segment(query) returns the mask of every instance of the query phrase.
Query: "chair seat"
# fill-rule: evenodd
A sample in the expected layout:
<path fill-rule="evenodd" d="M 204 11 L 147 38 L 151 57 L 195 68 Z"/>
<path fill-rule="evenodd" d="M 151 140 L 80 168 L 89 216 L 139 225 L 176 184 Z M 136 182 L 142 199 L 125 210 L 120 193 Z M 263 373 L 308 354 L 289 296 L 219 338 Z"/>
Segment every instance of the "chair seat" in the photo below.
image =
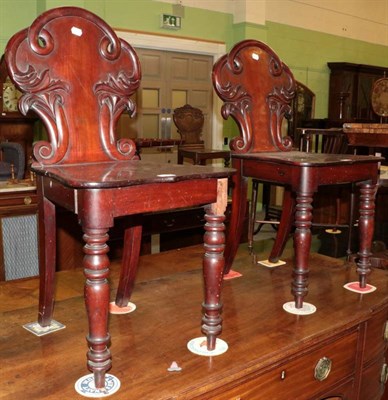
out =
<path fill-rule="evenodd" d="M 303 166 L 337 165 L 360 163 L 372 163 L 376 162 L 376 159 L 369 156 L 364 156 L 345 154 L 341 155 L 335 154 L 313 153 L 294 151 L 288 152 L 270 152 L 248 153 L 240 154 L 236 153 L 232 155 L 232 158 L 252 159 L 256 161 L 277 162 L 275 163 Z"/>
<path fill-rule="evenodd" d="M 228 176 L 233 170 L 229 169 L 207 166 L 201 167 L 189 165 L 179 165 L 163 163 L 151 163 L 135 160 L 131 161 L 118 161 L 98 163 L 87 163 L 66 165 L 42 166 L 35 164 L 32 166 L 32 170 L 39 175 L 44 175 L 52 178 L 71 188 L 112 188 L 157 183 L 175 182 L 187 180 L 214 178 L 223 178 Z"/>

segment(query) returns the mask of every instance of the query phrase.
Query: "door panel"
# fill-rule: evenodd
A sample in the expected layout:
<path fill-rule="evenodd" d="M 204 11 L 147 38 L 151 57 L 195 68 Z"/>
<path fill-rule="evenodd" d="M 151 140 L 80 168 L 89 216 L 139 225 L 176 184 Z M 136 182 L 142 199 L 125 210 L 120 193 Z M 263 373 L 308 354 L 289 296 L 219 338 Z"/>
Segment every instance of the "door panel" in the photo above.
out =
<path fill-rule="evenodd" d="M 190 60 L 185 55 L 179 56 L 171 55 L 171 58 L 168 60 L 167 65 L 168 63 L 168 68 L 170 68 L 170 79 L 173 80 L 182 80 L 186 81 L 190 79 L 190 73 L 189 75 L 190 67 Z"/>
<path fill-rule="evenodd" d="M 148 49 L 136 49 L 142 68 L 142 81 L 137 97 L 137 115 L 132 121 L 127 116 L 123 116 L 119 122 L 119 137 L 160 138 L 180 138 L 172 119 L 174 109 L 189 104 L 202 110 L 205 116 L 205 121 L 202 136 L 207 146 L 211 146 L 211 117 L 213 91 L 211 81 L 212 57 L 196 54 L 172 52 L 165 52 Z"/>

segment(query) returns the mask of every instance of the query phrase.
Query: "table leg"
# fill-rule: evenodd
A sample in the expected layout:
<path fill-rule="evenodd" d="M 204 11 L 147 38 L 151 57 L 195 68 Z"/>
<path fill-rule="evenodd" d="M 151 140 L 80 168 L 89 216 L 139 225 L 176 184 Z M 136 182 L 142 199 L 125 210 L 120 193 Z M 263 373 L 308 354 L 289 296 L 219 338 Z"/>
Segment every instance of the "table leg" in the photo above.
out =
<path fill-rule="evenodd" d="M 308 291 L 309 257 L 312 238 L 311 228 L 312 222 L 312 208 L 313 192 L 307 191 L 297 193 L 296 197 L 295 218 L 294 248 L 295 258 L 295 263 L 293 273 L 292 291 L 295 301 L 295 308 L 303 308 L 303 300 Z"/>
<path fill-rule="evenodd" d="M 223 254 L 225 246 L 225 227 L 224 222 L 225 218 L 224 213 L 226 209 L 227 199 L 227 179 L 220 179 L 218 182 L 218 199 L 216 203 L 206 207 L 204 244 L 205 252 L 203 259 L 203 269 L 205 297 L 203 305 L 202 332 L 207 336 L 207 350 L 211 351 L 215 349 L 217 335 L 221 334 L 222 326 L 221 310 L 222 312 L 221 291 L 223 278 L 224 260 Z"/>
<path fill-rule="evenodd" d="M 93 372 L 94 376 L 95 387 L 101 389 L 105 387 L 105 372 L 111 368 L 111 356 L 108 346 L 110 338 L 108 331 L 109 282 L 108 284 L 109 266 L 109 260 L 107 254 L 109 249 L 106 243 L 108 239 L 108 228 L 95 229 L 83 227 L 85 244 L 83 249 L 85 254 L 83 263 L 86 280 L 85 287 L 85 302 L 89 325 L 89 333 L 87 337 L 89 348 L 87 355 L 88 361 L 88 368 Z"/>
<path fill-rule="evenodd" d="M 375 198 L 377 190 L 377 185 L 366 182 L 360 183 L 360 197 L 359 214 L 360 212 L 359 221 L 359 247 L 357 267 L 357 271 L 359 275 L 360 288 L 366 288 L 366 279 L 371 270 L 371 264 L 370 260 L 372 243 L 374 231 L 375 202 Z"/>

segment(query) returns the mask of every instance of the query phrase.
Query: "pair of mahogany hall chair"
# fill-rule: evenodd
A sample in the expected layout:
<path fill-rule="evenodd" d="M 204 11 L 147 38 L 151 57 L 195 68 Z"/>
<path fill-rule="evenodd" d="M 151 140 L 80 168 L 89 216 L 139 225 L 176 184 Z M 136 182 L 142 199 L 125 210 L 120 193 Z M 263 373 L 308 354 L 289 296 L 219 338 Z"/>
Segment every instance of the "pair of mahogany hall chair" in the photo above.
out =
<path fill-rule="evenodd" d="M 248 177 L 286 185 L 296 197 L 295 263 L 292 287 L 296 308 L 303 307 L 303 300 L 307 292 L 308 262 L 311 234 L 310 230 L 313 194 L 319 185 L 359 181 L 361 189 L 360 218 L 361 237 L 358 267 L 360 285 L 364 287 L 369 269 L 369 252 L 373 231 L 374 200 L 379 158 L 350 156 L 332 156 L 291 151 L 292 141 L 281 136 L 280 127 L 284 114 L 289 112 L 296 85 L 291 72 L 265 44 L 251 40 L 241 42 L 215 64 L 213 74 L 215 90 L 224 102 L 222 109 L 223 117 L 233 116 L 242 134 L 231 142 L 232 162 L 235 169 L 230 230 L 225 247 L 223 220 L 227 197 L 227 181 L 233 170 L 208 166 L 178 165 L 149 163 L 137 160 L 135 144 L 131 139 L 115 140 L 115 127 L 121 113 L 126 110 L 134 115 L 135 105 L 129 97 L 139 88 L 141 76 L 139 61 L 131 46 L 119 38 L 103 20 L 87 11 L 69 6 L 46 11 L 27 28 L 11 37 L 6 49 L 6 62 L 12 80 L 23 93 L 18 105 L 22 112 L 34 111 L 43 121 L 48 133 L 48 140 L 35 143 L 33 170 L 36 174 L 39 200 L 40 273 L 39 324 L 48 327 L 52 319 L 54 298 L 55 252 L 55 206 L 59 205 L 77 214 L 84 236 L 85 301 L 89 324 L 88 343 L 88 367 L 93 373 L 96 388 L 104 388 L 105 373 L 111 368 L 108 325 L 109 287 L 108 231 L 113 226 L 115 217 L 126 216 L 134 221 L 125 232 L 125 247 L 116 302 L 120 308 L 127 304 L 132 290 L 138 262 L 142 228 L 140 216 L 145 213 L 205 204 L 204 267 L 204 295 L 202 329 L 207 338 L 207 349 L 213 350 L 222 327 L 220 295 L 224 268 L 228 272 L 238 247 L 246 204 Z"/>

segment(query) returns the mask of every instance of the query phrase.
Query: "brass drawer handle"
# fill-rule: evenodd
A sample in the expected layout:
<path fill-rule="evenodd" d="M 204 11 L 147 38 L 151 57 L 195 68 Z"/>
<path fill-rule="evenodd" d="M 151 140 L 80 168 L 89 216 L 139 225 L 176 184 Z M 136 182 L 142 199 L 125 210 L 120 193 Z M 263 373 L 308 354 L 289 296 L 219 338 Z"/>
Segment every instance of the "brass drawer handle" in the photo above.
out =
<path fill-rule="evenodd" d="M 385 324 L 384 331 L 384 336 L 383 336 L 385 341 L 388 341 L 388 320 Z"/>
<path fill-rule="evenodd" d="M 380 379 L 380 382 L 385 385 L 387 383 L 388 377 L 388 366 L 385 362 L 382 367 Z"/>
<path fill-rule="evenodd" d="M 315 367 L 314 374 L 314 378 L 319 381 L 322 381 L 326 379 L 329 375 L 331 370 L 332 365 L 332 361 L 328 358 L 326 357 L 322 357 L 317 363 Z"/>
<path fill-rule="evenodd" d="M 24 204 L 26 205 L 30 205 L 32 202 L 32 200 L 30 196 L 26 196 L 24 199 Z"/>

